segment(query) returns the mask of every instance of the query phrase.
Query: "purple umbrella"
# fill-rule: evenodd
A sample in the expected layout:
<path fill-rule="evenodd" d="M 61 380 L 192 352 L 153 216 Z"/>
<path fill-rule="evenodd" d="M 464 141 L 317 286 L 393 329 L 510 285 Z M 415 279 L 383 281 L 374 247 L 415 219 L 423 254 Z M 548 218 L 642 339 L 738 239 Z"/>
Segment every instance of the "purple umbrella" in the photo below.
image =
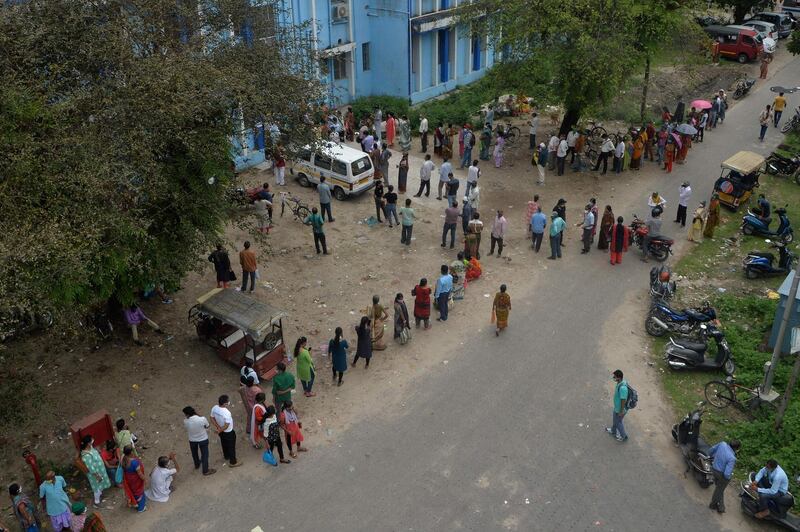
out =
<path fill-rule="evenodd" d="M 671 133 L 672 138 L 673 136 L 674 141 L 678 148 L 680 148 L 682 147 L 682 143 L 679 135 L 675 133 Z"/>

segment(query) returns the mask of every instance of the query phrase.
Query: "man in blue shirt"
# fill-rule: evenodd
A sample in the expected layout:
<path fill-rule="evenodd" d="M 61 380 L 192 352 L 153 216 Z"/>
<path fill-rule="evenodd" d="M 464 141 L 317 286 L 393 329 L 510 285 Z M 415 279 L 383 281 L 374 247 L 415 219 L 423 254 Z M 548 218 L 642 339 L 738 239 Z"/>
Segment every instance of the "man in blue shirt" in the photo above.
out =
<path fill-rule="evenodd" d="M 725 490 L 732 477 L 732 475 L 736 462 L 736 452 L 740 447 L 740 442 L 734 439 L 729 442 L 722 441 L 718 443 L 710 448 L 710 456 L 713 458 L 712 469 L 715 487 L 709 508 L 714 509 L 721 513 L 725 513 L 724 494 Z"/>
<path fill-rule="evenodd" d="M 561 259 L 561 243 L 562 233 L 566 225 L 565 221 L 555 210 L 551 215 L 551 221 L 549 237 L 551 250 L 551 256 L 547 259 L 554 260 L 557 258 Z"/>
<path fill-rule="evenodd" d="M 453 277 L 448 272 L 448 265 L 441 265 L 441 276 L 437 281 L 434 295 L 436 300 L 440 315 L 437 321 L 447 321 L 448 315 L 448 305 L 450 294 L 453 288 Z"/>
<path fill-rule="evenodd" d="M 750 487 L 758 492 L 758 513 L 754 514 L 756 518 L 763 519 L 769 516 L 770 511 L 768 507 L 769 500 L 775 500 L 787 493 L 789 485 L 787 475 L 774 459 L 769 459 L 766 464 L 766 467 L 762 468 L 755 476 L 755 480 Z"/>
<path fill-rule="evenodd" d="M 623 419 L 627 411 L 626 407 L 628 395 L 628 387 L 627 383 L 623 378 L 623 372 L 618 369 L 613 372 L 612 378 L 616 383 L 613 400 L 612 427 L 606 427 L 606 431 L 619 442 L 625 442 L 628 438 L 623 423 Z"/>
<path fill-rule="evenodd" d="M 547 224 L 547 220 L 546 215 L 541 212 L 541 207 L 537 207 L 537 211 L 531 218 L 532 246 L 536 253 L 539 252 L 543 237 L 545 228 Z"/>
<path fill-rule="evenodd" d="M 321 216 L 324 220 L 327 212 L 328 221 L 333 222 L 335 221 L 332 216 L 331 203 L 332 198 L 330 186 L 326 182 L 326 177 L 321 175 L 319 186 L 318 184 L 317 189 L 319 196 L 320 208 Z"/>

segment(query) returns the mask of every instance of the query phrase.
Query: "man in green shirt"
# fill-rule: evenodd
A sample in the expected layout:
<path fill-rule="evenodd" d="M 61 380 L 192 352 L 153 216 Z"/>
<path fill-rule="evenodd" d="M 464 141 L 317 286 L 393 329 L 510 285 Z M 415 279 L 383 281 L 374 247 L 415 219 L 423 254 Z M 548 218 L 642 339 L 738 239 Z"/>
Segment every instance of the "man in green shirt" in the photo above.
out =
<path fill-rule="evenodd" d="M 623 372 L 618 369 L 613 372 L 612 378 L 616 384 L 614 392 L 613 403 L 612 426 L 606 427 L 606 431 L 618 441 L 623 442 L 628 439 L 624 426 L 623 419 L 627 412 L 626 406 L 629 393 L 627 381 L 623 377 Z"/>
<path fill-rule="evenodd" d="M 399 210 L 402 218 L 401 226 L 401 244 L 410 245 L 413 226 L 415 218 L 415 213 L 413 208 L 411 208 L 411 198 L 405 200 L 405 206 Z"/>
<path fill-rule="evenodd" d="M 326 243 L 326 238 L 323 229 L 324 219 L 319 215 L 317 207 L 312 207 L 312 213 L 306 217 L 303 221 L 306 225 L 311 225 L 313 230 L 314 242 L 317 254 L 320 254 L 320 243 L 324 255 L 328 255 Z"/>
<path fill-rule="evenodd" d="M 273 379 L 272 393 L 275 405 L 277 411 L 280 412 L 282 406 L 285 401 L 291 401 L 291 390 L 295 388 L 295 378 L 291 373 L 287 373 L 285 363 L 279 362 L 276 366 L 277 372 Z"/>

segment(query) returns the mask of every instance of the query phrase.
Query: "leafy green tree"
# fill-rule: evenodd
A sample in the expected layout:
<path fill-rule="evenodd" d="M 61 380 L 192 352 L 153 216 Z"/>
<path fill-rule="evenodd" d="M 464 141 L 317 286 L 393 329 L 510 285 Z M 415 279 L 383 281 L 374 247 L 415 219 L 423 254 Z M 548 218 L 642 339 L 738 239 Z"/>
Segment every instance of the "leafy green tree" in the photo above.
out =
<path fill-rule="evenodd" d="M 322 90 L 307 69 L 312 64 L 304 28 L 279 28 L 274 24 L 279 11 L 274 3 L 220 0 L 213 9 L 198 10 L 198 4 L 188 0 L 110 0 L 102 2 L 75 2 L 71 0 L 32 0 L 0 9 L 0 175 L 0 337 L 12 327 L 15 313 L 47 311 L 66 321 L 115 296 L 122 304 L 132 301 L 139 290 L 156 282 L 173 289 L 219 239 L 229 214 L 227 194 L 233 178 L 230 137 L 247 123 L 277 123 L 298 145 L 313 139 L 314 131 L 306 118 L 308 103 L 319 99 Z"/>
<path fill-rule="evenodd" d="M 774 2 L 773 0 L 715 0 L 716 4 L 717 4 L 724 8 L 733 9 L 734 24 L 740 24 L 751 11 L 758 11 L 767 10 L 773 6 Z"/>
<path fill-rule="evenodd" d="M 794 56 L 800 54 L 800 30 L 794 30 L 791 35 L 791 38 L 787 46 L 787 50 L 791 52 Z"/>

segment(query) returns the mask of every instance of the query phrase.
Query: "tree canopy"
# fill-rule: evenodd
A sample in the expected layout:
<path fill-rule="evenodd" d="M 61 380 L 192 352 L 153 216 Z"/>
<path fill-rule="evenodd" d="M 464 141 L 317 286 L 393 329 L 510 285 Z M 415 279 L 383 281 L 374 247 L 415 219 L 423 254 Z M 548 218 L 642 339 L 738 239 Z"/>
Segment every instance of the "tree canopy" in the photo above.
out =
<path fill-rule="evenodd" d="M 729 8 L 733 10 L 734 24 L 741 24 L 749 13 L 752 11 L 758 12 L 756 11 L 769 10 L 774 4 L 774 0 L 715 0 L 715 3 L 724 8 Z"/>
<path fill-rule="evenodd" d="M 145 287 L 157 283 L 176 288 L 183 276 L 198 264 L 198 256 L 218 241 L 227 218 L 226 192 L 233 176 L 229 137 L 245 124 L 274 123 L 300 144 L 314 138 L 306 115 L 309 103 L 320 100 L 321 88 L 306 66 L 314 63 L 302 28 L 277 27 L 278 12 L 275 3 L 223 0 L 204 10 L 189 0 L 116 0 L 77 2 L 70 0 L 33 0 L 0 8 L 0 218 L 0 338 L 12 325 L 14 313 L 47 311 L 58 317 L 79 316 L 94 305 L 113 297 L 126 304 Z"/>

